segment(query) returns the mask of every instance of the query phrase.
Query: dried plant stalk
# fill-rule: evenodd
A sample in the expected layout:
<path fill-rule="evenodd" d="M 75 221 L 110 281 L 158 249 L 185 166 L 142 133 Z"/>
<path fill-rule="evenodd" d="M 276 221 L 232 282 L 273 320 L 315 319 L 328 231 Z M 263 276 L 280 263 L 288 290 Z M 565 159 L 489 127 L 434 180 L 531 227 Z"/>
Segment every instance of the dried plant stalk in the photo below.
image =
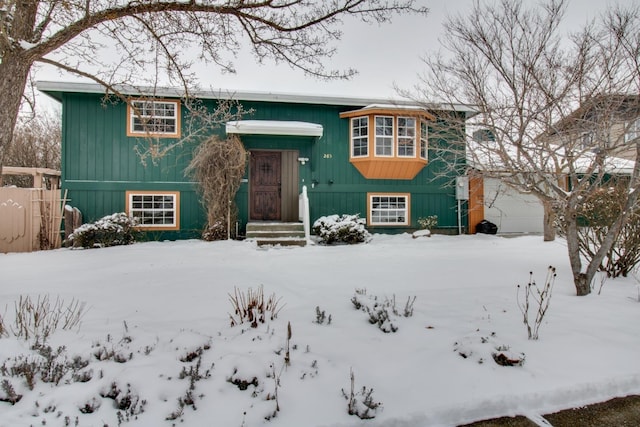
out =
<path fill-rule="evenodd" d="M 247 290 L 246 295 L 234 287 L 234 294 L 229 294 L 230 301 L 233 307 L 234 315 L 230 314 L 231 327 L 243 323 L 248 323 L 254 328 L 258 327 L 258 323 L 265 323 L 267 319 L 274 320 L 283 306 L 279 305 L 281 298 L 276 299 L 275 293 L 265 300 L 263 285 L 255 291 L 251 288 Z"/>
<path fill-rule="evenodd" d="M 196 181 L 198 190 L 201 195 L 203 204 L 207 211 L 207 227 L 203 237 L 207 240 L 227 239 L 231 233 L 231 224 L 236 222 L 237 214 L 237 208 L 234 202 L 235 195 L 240 187 L 241 180 L 245 172 L 247 159 L 247 152 L 239 138 L 233 135 L 222 141 L 216 136 L 212 136 L 195 149 L 193 157 L 189 165 L 185 170 L 185 174 L 191 177 Z"/>

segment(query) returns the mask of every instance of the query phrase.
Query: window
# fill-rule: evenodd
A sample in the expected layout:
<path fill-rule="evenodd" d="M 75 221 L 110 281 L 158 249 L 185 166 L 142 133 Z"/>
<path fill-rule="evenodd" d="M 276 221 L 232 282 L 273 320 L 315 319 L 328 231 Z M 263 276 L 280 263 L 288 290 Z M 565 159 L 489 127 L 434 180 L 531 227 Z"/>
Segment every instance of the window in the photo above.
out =
<path fill-rule="evenodd" d="M 130 216 L 138 219 L 140 228 L 149 229 L 179 229 L 179 192 L 153 192 L 141 191 L 137 192 L 131 191 L 126 191 L 127 213 Z"/>
<path fill-rule="evenodd" d="M 640 117 L 627 124 L 626 133 L 625 131 L 624 139 L 625 143 L 629 143 L 635 140 L 640 137 Z"/>
<path fill-rule="evenodd" d="M 416 118 L 399 117 L 397 118 L 398 124 L 398 157 L 415 157 L 416 135 Z"/>
<path fill-rule="evenodd" d="M 369 194 L 369 225 L 409 225 L 409 194 Z"/>
<path fill-rule="evenodd" d="M 582 133 L 580 137 L 581 147 L 582 149 L 586 149 L 592 147 L 594 143 L 594 136 L 595 136 L 593 131 L 589 131 L 591 132 L 586 132 Z"/>
<path fill-rule="evenodd" d="M 414 179 L 427 164 L 428 160 L 428 141 L 427 122 L 436 118 L 423 107 L 419 106 L 397 107 L 397 106 L 373 104 L 357 110 L 341 112 L 340 117 L 344 119 L 349 118 L 349 161 L 366 179 Z"/>
<path fill-rule="evenodd" d="M 428 127 L 426 122 L 422 121 L 420 123 L 420 158 L 424 159 L 428 159 Z"/>
<path fill-rule="evenodd" d="M 180 106 L 178 101 L 153 101 L 133 100 L 128 107 L 128 136 L 145 136 L 180 137 L 180 122 L 179 118 Z"/>
<path fill-rule="evenodd" d="M 368 117 L 359 117 L 351 119 L 352 153 L 352 157 L 364 157 L 368 156 Z"/>
<path fill-rule="evenodd" d="M 393 131 L 393 126 L 394 118 L 385 116 L 375 116 L 375 156 L 386 156 L 390 157 L 393 156 L 393 140 L 394 136 Z"/>

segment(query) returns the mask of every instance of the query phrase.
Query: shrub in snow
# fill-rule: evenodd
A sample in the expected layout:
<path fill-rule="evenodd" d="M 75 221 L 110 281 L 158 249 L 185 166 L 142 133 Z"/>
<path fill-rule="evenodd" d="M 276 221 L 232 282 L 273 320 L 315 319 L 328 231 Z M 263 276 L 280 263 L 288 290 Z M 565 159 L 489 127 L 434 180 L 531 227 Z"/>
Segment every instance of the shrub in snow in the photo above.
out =
<path fill-rule="evenodd" d="M 11 359 L 5 360 L 0 367 L 0 374 L 10 377 L 22 378 L 28 390 L 34 390 L 37 381 L 54 385 L 60 385 L 61 383 L 86 382 L 93 376 L 92 372 L 85 370 L 89 362 L 79 356 L 69 358 L 65 347 L 62 346 L 55 350 L 49 346 L 42 346 L 32 349 L 30 354 L 20 354 Z M 11 402 L 17 395 L 9 389 L 10 384 L 7 379 L 6 385 L 3 381 L 3 390 L 6 395 L 5 400 Z"/>
<path fill-rule="evenodd" d="M 494 361 L 498 364 L 502 366 L 523 366 L 525 359 L 524 353 L 520 353 L 512 352 L 508 346 L 498 346 L 492 354 Z"/>
<path fill-rule="evenodd" d="M 313 232 L 319 237 L 321 242 L 325 244 L 345 243 L 350 244 L 360 243 L 369 241 L 371 237 L 370 233 L 365 228 L 366 219 L 360 219 L 358 214 L 354 215 L 347 215 L 345 214 L 341 216 L 337 215 L 324 216 L 317 219 L 313 225 Z"/>
<path fill-rule="evenodd" d="M 259 381 L 256 375 L 251 378 L 244 378 L 242 374 L 235 367 L 233 374 L 227 378 L 227 382 L 235 385 L 239 389 L 243 391 L 248 389 L 250 385 L 257 388 L 259 385 Z"/>
<path fill-rule="evenodd" d="M 83 404 L 79 407 L 79 411 L 84 414 L 89 414 L 93 413 L 98 409 L 100 408 L 101 404 L 101 399 L 98 398 L 94 396 L 88 400 Z"/>
<path fill-rule="evenodd" d="M 7 402 L 14 405 L 22 399 L 22 395 L 16 393 L 14 388 L 10 381 L 6 379 L 3 379 L 0 385 L 0 402 Z"/>
<path fill-rule="evenodd" d="M 282 307 L 278 305 L 281 300 L 276 298 L 274 293 L 265 301 L 263 285 L 254 292 L 250 287 L 245 295 L 235 287 L 233 295 L 228 294 L 234 310 L 234 315 L 230 315 L 231 326 L 248 322 L 252 328 L 257 328 L 259 323 L 265 323 L 267 319 L 274 320 Z"/>
<path fill-rule="evenodd" d="M 523 315 L 523 321 L 526 326 L 528 334 L 528 339 L 533 340 L 537 340 L 539 336 L 538 331 L 549 306 L 553 286 L 556 276 L 556 268 L 549 266 L 544 286 L 540 288 L 533 279 L 533 273 L 530 271 L 530 276 L 529 283 L 523 287 L 517 285 L 518 290 L 517 295 L 517 303 Z M 536 313 L 535 318 L 531 321 L 529 310 L 532 304 Z M 520 293 L 522 288 L 524 288 L 524 297 L 522 301 L 520 299 Z"/>
<path fill-rule="evenodd" d="M 614 178 L 605 185 L 581 200 L 577 207 L 577 213 L 581 225 L 578 229 L 578 242 L 581 255 L 590 261 L 608 237 L 611 227 L 624 211 L 628 193 L 626 178 L 619 180 Z M 601 262 L 600 270 L 606 272 L 607 276 L 612 277 L 627 276 L 634 266 L 640 263 L 640 209 L 637 207 L 632 209 L 617 235 L 611 248 Z M 563 216 L 559 216 L 557 221 L 560 228 L 560 232 L 566 234 L 567 226 Z"/>
<path fill-rule="evenodd" d="M 366 312 L 369 316 L 369 324 L 377 325 L 379 329 L 386 333 L 392 332 L 396 332 L 398 329 L 396 318 L 403 317 L 411 317 L 413 314 L 413 307 L 416 297 L 409 297 L 402 311 L 398 310 L 396 303 L 395 294 L 392 299 L 385 298 L 384 301 L 379 300 L 377 296 L 373 295 L 367 295 L 365 289 L 357 289 L 351 301 L 356 309 Z"/>
<path fill-rule="evenodd" d="M 33 339 L 33 347 L 37 348 L 44 345 L 50 335 L 54 333 L 59 327 L 64 330 L 70 330 L 79 324 L 85 312 L 85 303 L 74 299 L 69 303 L 65 304 L 64 300 L 56 299 L 55 303 L 52 302 L 47 294 L 46 296 L 38 296 L 35 301 L 28 296 L 24 297 L 20 296 L 18 301 L 14 302 L 15 310 L 15 321 L 12 330 L 16 337 L 28 341 Z"/>
<path fill-rule="evenodd" d="M 203 240 L 209 241 L 226 240 L 227 238 L 227 228 L 225 224 L 221 221 L 216 221 L 212 224 L 208 225 L 206 229 L 203 231 L 202 236 Z"/>
<path fill-rule="evenodd" d="M 382 408 L 382 403 L 373 401 L 373 388 L 368 389 L 364 386 L 358 391 L 355 390 L 355 378 L 353 370 L 350 371 L 350 391 L 348 395 L 343 388 L 342 391 L 343 397 L 349 402 L 347 407 L 349 415 L 353 415 L 357 416 L 361 419 L 373 419 Z"/>
<path fill-rule="evenodd" d="M 430 230 L 431 230 L 437 226 L 438 220 L 438 216 L 436 215 L 430 215 L 432 216 L 422 217 L 418 218 L 418 223 L 421 229 Z"/>
<path fill-rule="evenodd" d="M 138 415 L 144 413 L 146 404 L 146 400 L 140 398 L 137 392 L 133 391 L 130 384 L 126 384 L 126 391 L 115 382 L 112 382 L 109 387 L 106 387 L 101 390 L 99 394 L 102 398 L 113 400 L 113 406 L 117 411 L 118 425 L 136 419 Z"/>
<path fill-rule="evenodd" d="M 0 338 L 2 338 L 6 336 L 8 336 L 8 331 L 4 323 L 4 319 L 1 313 L 0 315 Z"/>
<path fill-rule="evenodd" d="M 324 324 L 326 320 L 328 326 L 329 325 L 330 325 L 332 321 L 332 316 L 330 313 L 327 318 L 325 311 L 321 310 L 319 306 L 316 306 L 316 318 L 315 323 L 320 324 Z"/>
<path fill-rule="evenodd" d="M 74 247 L 92 248 L 122 245 L 127 245 L 135 242 L 138 233 L 135 227 L 138 221 L 124 213 L 116 213 L 105 217 L 93 223 L 84 224 L 76 229 L 69 237 L 70 244 Z"/>
<path fill-rule="evenodd" d="M 495 362 L 502 366 L 523 366 L 525 359 L 525 354 L 510 350 L 509 346 L 497 343 L 495 331 L 488 334 L 483 334 L 478 330 L 472 335 L 466 336 L 454 343 L 454 351 L 460 356 L 465 359 L 474 360 L 479 364 L 483 364 L 487 360 L 490 355 Z"/>

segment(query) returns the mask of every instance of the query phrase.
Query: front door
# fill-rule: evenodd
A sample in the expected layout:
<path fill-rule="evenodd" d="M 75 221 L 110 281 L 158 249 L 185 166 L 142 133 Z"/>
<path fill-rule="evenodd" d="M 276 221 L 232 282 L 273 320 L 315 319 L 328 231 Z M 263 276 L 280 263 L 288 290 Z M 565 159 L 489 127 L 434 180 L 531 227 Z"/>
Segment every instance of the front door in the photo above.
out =
<path fill-rule="evenodd" d="M 281 153 L 274 151 L 251 151 L 250 170 L 250 220 L 277 221 L 281 220 Z"/>

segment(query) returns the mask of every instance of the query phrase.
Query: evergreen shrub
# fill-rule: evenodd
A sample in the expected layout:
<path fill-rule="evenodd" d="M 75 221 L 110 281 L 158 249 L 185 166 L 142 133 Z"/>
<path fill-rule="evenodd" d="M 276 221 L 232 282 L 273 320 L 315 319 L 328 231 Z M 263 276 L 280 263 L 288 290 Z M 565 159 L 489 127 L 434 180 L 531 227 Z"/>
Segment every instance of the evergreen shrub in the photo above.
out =
<path fill-rule="evenodd" d="M 352 215 L 343 214 L 342 216 L 336 215 L 324 216 L 317 219 L 313 225 L 313 232 L 320 238 L 321 243 L 328 244 L 335 244 L 339 243 L 354 244 L 370 241 L 371 235 L 365 228 L 365 219 L 360 218 L 358 214 Z"/>
<path fill-rule="evenodd" d="M 122 212 L 106 216 L 92 223 L 84 224 L 75 230 L 69 237 L 70 244 L 74 247 L 91 248 L 133 244 L 139 233 L 135 228 L 137 221 L 126 214 Z"/>

